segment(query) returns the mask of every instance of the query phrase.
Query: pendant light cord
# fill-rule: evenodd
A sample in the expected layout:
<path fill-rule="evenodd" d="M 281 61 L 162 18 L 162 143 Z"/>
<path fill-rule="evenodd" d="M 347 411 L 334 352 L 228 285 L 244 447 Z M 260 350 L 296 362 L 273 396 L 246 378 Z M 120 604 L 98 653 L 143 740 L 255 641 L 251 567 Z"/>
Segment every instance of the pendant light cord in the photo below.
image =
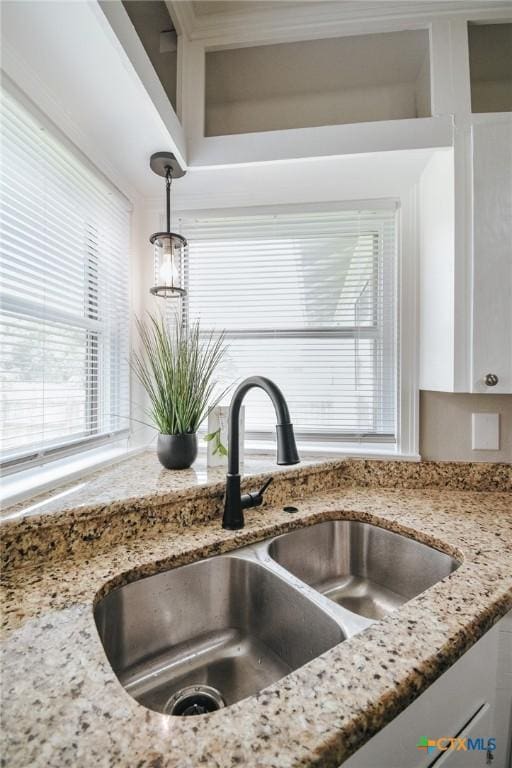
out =
<path fill-rule="evenodd" d="M 170 232 L 170 205 L 171 207 L 170 195 L 172 179 L 172 170 L 170 166 L 167 166 L 166 171 L 166 202 L 167 208 L 166 212 L 167 218 L 167 232 Z"/>

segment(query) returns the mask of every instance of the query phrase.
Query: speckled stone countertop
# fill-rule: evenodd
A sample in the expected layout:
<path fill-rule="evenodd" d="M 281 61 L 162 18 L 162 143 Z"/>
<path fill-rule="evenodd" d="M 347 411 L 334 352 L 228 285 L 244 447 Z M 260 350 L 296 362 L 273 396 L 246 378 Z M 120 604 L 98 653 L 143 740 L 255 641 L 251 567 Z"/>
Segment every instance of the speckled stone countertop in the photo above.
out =
<path fill-rule="evenodd" d="M 191 468 L 179 471 L 167 471 L 158 461 L 153 450 L 145 450 L 128 459 L 114 462 L 110 466 L 87 474 L 84 478 L 60 485 L 57 489 L 46 492 L 4 508 L 1 513 L 1 520 L 17 520 L 27 517 L 47 518 L 54 523 L 58 517 L 80 517 L 93 515 L 107 507 L 111 512 L 131 504 L 140 507 L 150 504 L 161 504 L 183 493 L 190 494 L 223 482 L 227 470 L 221 467 L 207 468 L 205 453 L 201 453 Z M 265 455 L 246 455 L 242 468 L 245 475 L 254 476 L 268 471 L 273 472 L 291 471 L 289 467 L 282 467 L 275 465 L 274 457 Z M 301 460 L 300 471 L 318 464 L 318 460 Z"/>
<path fill-rule="evenodd" d="M 120 504 L 115 515 L 109 508 L 119 500 L 89 505 L 87 513 L 71 507 L 55 516 L 39 513 L 4 522 L 8 550 L 4 558 L 4 635 L 2 643 L 2 765 L 15 767 L 114 766 L 145 768 L 182 768 L 244 766 L 283 768 L 294 766 L 337 766 L 410 703 L 512 607 L 512 519 L 511 468 L 504 465 L 445 465 L 350 461 L 292 470 L 277 477 L 267 506 L 246 512 L 246 527 L 238 532 L 223 531 L 218 520 L 220 487 L 216 483 L 195 494 L 191 491 L 142 505 Z M 94 623 L 93 607 L 98 598 L 119 584 L 323 520 L 348 518 L 368 521 L 428 543 L 457 557 L 463 563 L 453 574 L 368 629 L 337 646 L 246 701 L 201 718 L 175 718 L 147 710 L 126 694 L 107 661 Z M 281 510 L 285 501 L 300 508 L 293 517 Z"/>

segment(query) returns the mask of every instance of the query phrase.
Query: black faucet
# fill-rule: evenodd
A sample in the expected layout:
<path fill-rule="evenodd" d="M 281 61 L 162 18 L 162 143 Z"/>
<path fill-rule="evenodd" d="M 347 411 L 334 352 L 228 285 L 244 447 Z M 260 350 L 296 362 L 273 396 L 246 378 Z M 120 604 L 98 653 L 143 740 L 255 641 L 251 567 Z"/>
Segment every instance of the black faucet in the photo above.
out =
<path fill-rule="evenodd" d="M 258 376 L 254 376 L 246 379 L 239 385 L 234 394 L 231 403 L 229 417 L 228 460 L 228 472 L 226 478 L 226 492 L 222 528 L 233 530 L 244 528 L 243 509 L 261 505 L 263 501 L 263 494 L 273 478 L 268 479 L 259 491 L 241 495 L 239 467 L 239 421 L 240 411 L 243 399 L 249 390 L 256 387 L 263 389 L 271 399 L 276 413 L 277 421 L 276 429 L 277 439 L 277 465 L 292 465 L 300 462 L 288 409 L 284 396 L 276 384 L 267 378 Z"/>

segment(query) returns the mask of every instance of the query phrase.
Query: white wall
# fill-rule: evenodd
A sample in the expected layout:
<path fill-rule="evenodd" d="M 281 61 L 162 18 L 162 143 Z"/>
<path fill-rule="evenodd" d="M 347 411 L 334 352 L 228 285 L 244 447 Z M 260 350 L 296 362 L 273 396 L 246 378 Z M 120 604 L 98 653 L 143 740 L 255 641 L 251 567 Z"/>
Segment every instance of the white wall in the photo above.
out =
<path fill-rule="evenodd" d="M 421 108 L 421 116 L 429 115 L 428 106 L 429 77 L 428 32 L 420 30 L 335 38 L 207 52 L 205 60 L 206 78 L 205 96 L 206 108 L 206 137 L 249 132 L 409 118 L 417 118 L 417 102 Z"/>
<path fill-rule="evenodd" d="M 431 115 L 431 93 L 430 70 L 430 58 L 427 54 L 424 59 L 415 84 L 415 97 L 416 101 L 415 108 L 415 116 L 420 117 L 427 117 Z"/>
<path fill-rule="evenodd" d="M 278 129 L 300 128 L 322 125 L 334 125 L 383 120 L 404 119 L 417 117 L 416 96 L 416 85 L 412 83 L 398 83 L 392 85 L 362 88 L 350 88 L 333 92 L 326 91 L 307 94 L 295 94 L 263 99 L 254 99 L 210 105 L 206 113 L 206 136 L 216 136 Z"/>
<path fill-rule="evenodd" d="M 470 394 L 449 393 L 422 391 L 420 395 L 420 454 L 423 459 L 444 461 L 512 462 L 512 395 Z M 498 413 L 500 417 L 500 450 L 472 450 L 472 413 Z"/>
<path fill-rule="evenodd" d="M 512 111 L 512 24 L 512 23 L 470 24 L 468 28 L 469 53 L 471 80 L 471 106 L 473 112 L 489 112 Z M 512 6 L 509 6 L 508 12 L 509 20 Z"/>
<path fill-rule="evenodd" d="M 472 83 L 471 92 L 472 111 L 476 113 L 497 112 L 505 109 L 512 110 L 512 81 L 508 80 L 498 80 L 496 81 L 476 81 Z"/>
<path fill-rule="evenodd" d="M 152 284 L 152 251 L 149 241 L 149 235 L 158 228 L 152 228 L 153 224 L 143 201 L 139 200 L 134 207 L 132 214 L 130 265 L 130 293 L 131 315 L 130 329 L 132 350 L 140 350 L 135 318 L 142 318 L 149 305 L 149 289 Z M 131 421 L 130 426 L 130 448 L 136 448 L 149 444 L 154 440 L 155 432 L 141 422 L 148 422 L 146 411 L 149 403 L 146 393 L 132 370 L 130 382 Z"/>
<path fill-rule="evenodd" d="M 175 51 L 161 50 L 160 32 L 173 29 L 173 24 L 164 1 L 153 0 L 149 2 L 145 0 L 123 0 L 123 6 L 129 17 L 161 82 L 175 112 L 177 111 L 177 93 L 178 59 L 177 47 Z"/>

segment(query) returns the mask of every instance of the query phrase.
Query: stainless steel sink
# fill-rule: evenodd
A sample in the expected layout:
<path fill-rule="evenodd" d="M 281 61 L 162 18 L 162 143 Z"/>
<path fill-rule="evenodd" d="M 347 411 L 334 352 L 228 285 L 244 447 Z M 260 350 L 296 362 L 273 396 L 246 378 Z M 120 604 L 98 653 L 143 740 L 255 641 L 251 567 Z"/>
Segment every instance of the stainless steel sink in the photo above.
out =
<path fill-rule="evenodd" d="M 446 554 L 412 540 L 368 524 L 346 521 L 321 523 L 223 555 L 148 577 L 118 588 L 99 601 L 95 609 L 95 622 L 109 662 L 127 692 L 148 709 L 172 715 L 196 715 L 210 712 L 254 694 L 366 627 L 452 572 L 459 564 Z"/>
<path fill-rule="evenodd" d="M 345 609 L 368 618 L 377 620 L 424 591 L 456 569 L 460 564 L 447 554 L 399 534 L 365 523 L 354 521 L 329 521 L 282 535 L 271 542 L 268 550 L 270 557 L 301 580 Z"/>
<path fill-rule="evenodd" d="M 188 707 L 191 715 L 217 708 L 210 697 L 228 705 L 255 693 L 344 640 L 345 635 L 340 625 L 316 604 L 276 574 L 254 560 L 232 556 L 220 556 L 143 579 L 114 590 L 99 603 L 95 612 L 96 623 L 108 658 L 121 683 L 136 700 L 151 709 L 172 714 Z"/>

